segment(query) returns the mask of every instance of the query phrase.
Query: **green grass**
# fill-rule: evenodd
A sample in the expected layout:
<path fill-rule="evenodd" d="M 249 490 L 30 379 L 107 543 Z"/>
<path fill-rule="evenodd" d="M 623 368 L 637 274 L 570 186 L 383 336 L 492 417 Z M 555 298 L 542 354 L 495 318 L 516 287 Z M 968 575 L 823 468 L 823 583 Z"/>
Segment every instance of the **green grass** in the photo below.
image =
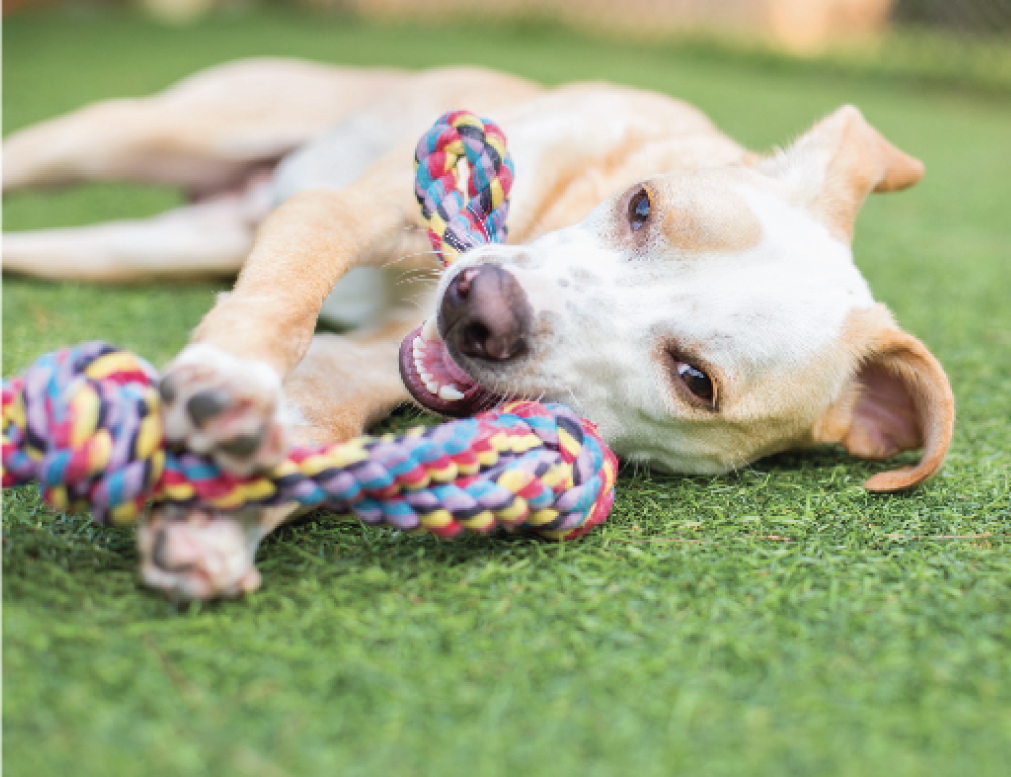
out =
<path fill-rule="evenodd" d="M 584 42 L 558 32 L 413 30 L 279 16 L 251 16 L 177 32 L 121 17 L 15 17 L 4 24 L 4 129 L 8 131 L 99 98 L 150 92 L 204 65 L 248 54 L 290 54 L 342 62 L 422 66 L 454 61 L 482 62 L 549 81 L 603 77 L 669 91 L 701 106 L 732 134 L 757 148 L 784 141 L 839 103 L 854 102 L 900 146 L 926 160 L 929 175 L 915 191 L 869 201 L 858 225 L 857 258 L 877 294 L 946 364 L 958 401 L 957 436 L 944 474 L 911 494 L 873 498 L 860 489 L 861 480 L 883 466 L 857 462 L 834 450 L 780 456 L 728 477 L 701 479 L 624 472 L 611 522 L 578 544 L 556 546 L 525 539 L 469 539 L 453 544 L 363 529 L 317 516 L 279 531 L 260 551 L 265 588 L 242 602 L 178 610 L 138 585 L 132 536 L 43 508 L 29 490 L 5 494 L 3 519 L 4 763 L 9 775 L 564 775 L 1004 775 L 1011 760 L 1011 564 L 1007 534 L 1011 512 L 1011 219 L 1011 106 L 994 99 L 837 75 L 719 60 L 677 50 Z M 162 363 L 178 349 L 220 286 L 208 284 L 105 287 L 6 279 L 3 291 L 3 372 L 7 376 L 47 349 L 89 338 L 109 338 Z M 73 192 L 13 195 L 4 202 L 5 230 L 58 225 L 154 212 L 177 200 L 174 193 L 144 187 L 94 186 Z"/>

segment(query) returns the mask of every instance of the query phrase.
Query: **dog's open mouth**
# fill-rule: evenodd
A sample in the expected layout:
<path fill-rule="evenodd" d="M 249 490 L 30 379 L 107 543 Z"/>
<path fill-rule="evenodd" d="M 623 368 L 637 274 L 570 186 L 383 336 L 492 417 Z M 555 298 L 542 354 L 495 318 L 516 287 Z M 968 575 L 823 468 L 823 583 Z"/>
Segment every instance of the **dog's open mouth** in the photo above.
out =
<path fill-rule="evenodd" d="M 482 386 L 477 382 L 453 360 L 437 330 L 434 317 L 406 337 L 401 344 L 399 363 L 402 380 L 414 399 L 427 409 L 445 416 L 465 417 L 493 406 L 501 400 L 500 396 Z"/>

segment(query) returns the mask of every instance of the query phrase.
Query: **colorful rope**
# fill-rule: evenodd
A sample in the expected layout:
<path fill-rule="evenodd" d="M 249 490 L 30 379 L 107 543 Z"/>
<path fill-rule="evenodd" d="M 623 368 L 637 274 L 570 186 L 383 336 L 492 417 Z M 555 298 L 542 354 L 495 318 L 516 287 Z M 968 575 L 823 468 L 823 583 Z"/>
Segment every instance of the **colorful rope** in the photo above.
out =
<path fill-rule="evenodd" d="M 506 148 L 505 137 L 497 125 L 466 111 L 455 111 L 444 114 L 419 141 L 415 155 L 416 193 L 432 244 L 445 264 L 450 264 L 458 255 L 479 244 L 504 241 L 506 234 L 505 222 L 508 212 L 508 195 L 513 182 L 514 166 Z M 467 181 L 467 199 L 465 199 L 459 179 L 462 159 L 471 169 Z"/>
<path fill-rule="evenodd" d="M 165 449 L 156 371 L 141 358 L 98 341 L 46 355 L 3 388 L 3 489 L 37 481 L 47 503 L 58 509 L 91 509 L 96 521 L 123 524 L 135 521 L 149 499 L 228 510 L 248 505 L 296 504 L 355 514 L 368 525 L 386 525 L 405 530 L 425 529 L 441 537 L 451 537 L 466 529 L 479 532 L 526 527 L 550 538 L 574 538 L 606 519 L 613 500 L 616 460 L 591 425 L 562 405 L 515 401 L 496 411 L 399 435 L 368 436 L 315 449 L 294 448 L 278 467 L 260 476 L 239 478 L 220 470 L 209 458 Z"/>
<path fill-rule="evenodd" d="M 46 501 L 57 509 L 91 509 L 97 522 L 132 523 L 150 500 L 231 510 L 244 506 L 294 504 L 356 514 L 366 524 L 427 531 L 449 538 L 466 529 L 479 532 L 527 527 L 549 538 L 574 539 L 605 520 L 613 502 L 617 462 L 592 425 L 561 405 L 517 401 L 478 416 L 395 435 L 369 436 L 316 449 L 294 448 L 282 464 L 265 474 L 242 479 L 221 470 L 208 458 L 165 448 L 156 370 L 139 357 L 98 341 L 45 355 L 19 377 L 3 384 L 2 438 L 3 489 L 37 481 Z M 502 133 L 494 124 L 461 111 L 445 114 L 417 146 L 417 190 L 433 244 L 446 263 L 475 244 L 503 239 L 513 170 Z M 464 156 L 471 168 L 466 202 L 458 187 L 458 163 Z"/>

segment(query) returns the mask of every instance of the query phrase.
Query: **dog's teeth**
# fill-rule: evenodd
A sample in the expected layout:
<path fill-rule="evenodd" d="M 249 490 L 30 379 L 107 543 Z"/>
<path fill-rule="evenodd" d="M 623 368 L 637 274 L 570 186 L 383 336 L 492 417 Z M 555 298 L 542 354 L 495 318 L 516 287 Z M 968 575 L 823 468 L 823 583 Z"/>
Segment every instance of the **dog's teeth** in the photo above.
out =
<path fill-rule="evenodd" d="M 439 390 L 438 395 L 440 398 L 446 401 L 457 401 L 463 398 L 464 394 L 458 390 L 458 389 L 455 385 L 452 384 L 444 386 Z"/>
<path fill-rule="evenodd" d="M 423 380 L 424 384 L 429 391 L 434 395 L 438 395 L 440 388 L 439 384 L 433 380 Z"/>
<path fill-rule="evenodd" d="M 413 352 L 417 357 L 425 353 L 425 341 L 420 337 L 416 337 L 413 342 L 412 347 Z"/>
<path fill-rule="evenodd" d="M 435 318 L 434 316 L 427 319 L 421 331 L 421 337 L 426 341 L 437 341 L 439 338 Z"/>

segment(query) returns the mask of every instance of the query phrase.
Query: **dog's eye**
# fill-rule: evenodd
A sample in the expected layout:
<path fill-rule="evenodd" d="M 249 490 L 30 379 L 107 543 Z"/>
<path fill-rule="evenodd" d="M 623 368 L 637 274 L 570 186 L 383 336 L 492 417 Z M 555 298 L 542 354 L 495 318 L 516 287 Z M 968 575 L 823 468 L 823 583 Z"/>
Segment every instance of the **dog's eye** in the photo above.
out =
<path fill-rule="evenodd" d="M 692 394 L 710 405 L 715 405 L 716 393 L 713 381 L 704 371 L 692 365 L 682 362 L 678 362 L 675 367 L 676 373 L 683 383 Z"/>
<path fill-rule="evenodd" d="M 645 188 L 640 188 L 632 197 L 629 203 L 628 214 L 631 227 L 633 231 L 640 229 L 646 222 L 650 216 L 651 206 L 650 196 Z"/>

